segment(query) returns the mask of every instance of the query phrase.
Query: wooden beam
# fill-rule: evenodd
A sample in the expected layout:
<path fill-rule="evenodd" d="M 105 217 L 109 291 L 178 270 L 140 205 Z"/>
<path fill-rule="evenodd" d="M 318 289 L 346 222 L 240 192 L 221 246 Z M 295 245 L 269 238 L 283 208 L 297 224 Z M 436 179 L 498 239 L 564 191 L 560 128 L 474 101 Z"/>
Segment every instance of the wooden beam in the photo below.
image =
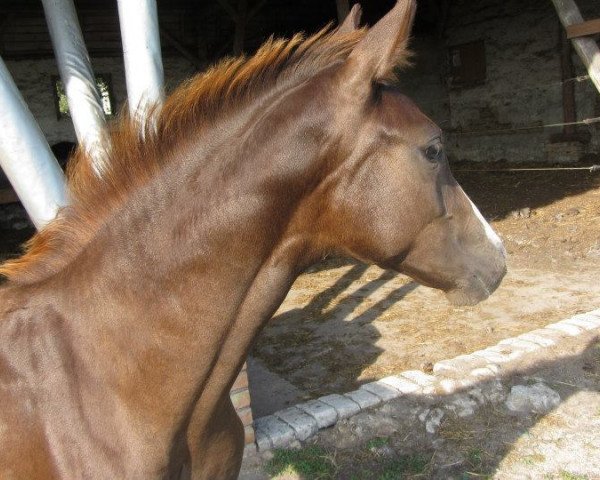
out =
<path fill-rule="evenodd" d="M 18 197 L 12 188 L 3 188 L 5 189 L 0 189 L 0 205 L 11 203 L 15 203 L 19 201 Z"/>
<path fill-rule="evenodd" d="M 561 55 L 561 79 L 563 80 L 562 89 L 563 117 L 563 121 L 566 123 L 576 122 L 577 118 L 576 111 L 575 88 L 574 82 L 565 80 L 573 78 L 575 74 L 573 69 L 571 43 L 565 36 L 564 32 L 561 27 L 559 34 L 559 40 Z M 568 136 L 575 132 L 575 125 L 565 125 L 563 128 L 563 133 Z"/>
<path fill-rule="evenodd" d="M 205 64 L 195 55 L 178 40 L 172 35 L 162 27 L 159 27 L 159 31 L 162 38 L 176 50 L 185 58 L 191 62 L 196 68 L 198 71 L 204 68 Z"/>
<path fill-rule="evenodd" d="M 231 18 L 235 21 L 237 20 L 238 14 L 228 1 L 229 0 L 218 0 L 219 5 L 228 13 Z"/>
<path fill-rule="evenodd" d="M 582 38 L 574 38 L 571 40 L 575 49 L 588 71 L 590 78 L 600 94 L 600 49 L 595 40 L 591 38 L 584 37 Z M 565 29 L 574 24 L 580 24 L 584 22 L 580 12 L 574 0 L 552 0 L 562 24 Z"/>
<path fill-rule="evenodd" d="M 596 19 L 588 21 L 582 23 L 569 25 L 566 29 L 567 33 L 567 38 L 571 39 L 600 33 L 600 19 Z"/>

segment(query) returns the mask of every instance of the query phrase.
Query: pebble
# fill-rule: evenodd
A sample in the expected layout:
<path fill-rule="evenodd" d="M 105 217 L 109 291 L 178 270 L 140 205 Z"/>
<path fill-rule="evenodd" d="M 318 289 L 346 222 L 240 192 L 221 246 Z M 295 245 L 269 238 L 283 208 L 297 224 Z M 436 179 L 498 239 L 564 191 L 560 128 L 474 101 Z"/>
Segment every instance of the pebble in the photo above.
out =
<path fill-rule="evenodd" d="M 524 208 L 520 208 L 522 209 L 512 211 L 510 214 L 513 218 L 530 218 L 532 212 L 530 207 L 526 207 Z"/>
<path fill-rule="evenodd" d="M 581 211 L 577 208 L 574 207 L 569 209 L 565 212 L 565 215 L 570 216 L 575 216 L 579 214 L 580 212 Z"/>
<path fill-rule="evenodd" d="M 421 421 L 425 423 L 425 429 L 429 434 L 433 434 L 437 432 L 441 424 L 441 422 L 445 414 L 443 410 L 439 408 L 435 408 L 431 410 L 427 409 L 422 412 L 418 417 Z"/>

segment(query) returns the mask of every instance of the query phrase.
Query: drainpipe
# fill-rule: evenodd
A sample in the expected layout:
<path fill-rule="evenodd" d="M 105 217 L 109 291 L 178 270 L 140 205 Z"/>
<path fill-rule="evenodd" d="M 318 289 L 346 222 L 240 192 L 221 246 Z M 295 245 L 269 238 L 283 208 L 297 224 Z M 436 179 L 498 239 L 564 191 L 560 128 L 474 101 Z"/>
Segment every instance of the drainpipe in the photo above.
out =
<path fill-rule="evenodd" d="M 144 111 L 148 105 L 159 103 L 163 100 L 163 82 L 164 78 L 161 54 L 156 0 L 118 0 L 118 10 L 123 48 L 129 108 L 131 115 L 143 117 Z"/>
<path fill-rule="evenodd" d="M 76 11 L 72 0 L 42 0 L 45 14 L 52 41 L 55 56 L 68 101 L 70 113 L 78 140 L 89 153 L 96 168 L 97 174 L 101 172 L 103 137 L 106 130 L 106 125 L 100 98 L 90 60 L 83 38 Z"/>
<path fill-rule="evenodd" d="M 55 217 L 59 208 L 67 204 L 67 198 L 64 175 L 59 165 L 51 151 L 43 134 L 32 115 L 6 67 L 4 61 L 0 58 L 0 130 L 0 165 L 9 180 L 35 226 L 40 229 Z"/>

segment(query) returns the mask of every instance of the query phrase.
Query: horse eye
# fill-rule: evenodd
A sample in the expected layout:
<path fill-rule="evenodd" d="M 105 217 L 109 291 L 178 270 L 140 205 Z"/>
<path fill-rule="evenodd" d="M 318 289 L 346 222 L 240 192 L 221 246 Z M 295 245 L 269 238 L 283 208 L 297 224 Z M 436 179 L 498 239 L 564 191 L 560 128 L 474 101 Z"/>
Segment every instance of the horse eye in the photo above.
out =
<path fill-rule="evenodd" d="M 438 161 L 440 158 L 443 151 L 443 148 L 440 142 L 430 146 L 426 148 L 425 153 L 426 158 L 431 161 Z"/>

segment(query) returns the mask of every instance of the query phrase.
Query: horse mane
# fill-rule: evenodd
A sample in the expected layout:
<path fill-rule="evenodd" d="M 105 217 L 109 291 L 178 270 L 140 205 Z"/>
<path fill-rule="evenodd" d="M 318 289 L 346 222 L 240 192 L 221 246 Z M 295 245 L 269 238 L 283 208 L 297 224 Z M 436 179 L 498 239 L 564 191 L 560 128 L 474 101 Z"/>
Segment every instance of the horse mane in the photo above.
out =
<path fill-rule="evenodd" d="M 169 154 L 192 133 L 197 135 L 217 121 L 231 115 L 255 99 L 273 89 L 296 85 L 334 64 L 344 61 L 365 33 L 364 29 L 341 33 L 329 26 L 307 38 L 300 34 L 286 40 L 270 38 L 253 56 L 227 59 L 181 84 L 162 104 L 150 107 L 145 120 L 140 122 L 123 111 L 119 119 L 111 124 L 104 142 L 100 176 L 96 171 L 90 153 L 80 146 L 70 159 L 67 175 L 69 205 L 61 209 L 56 218 L 28 241 L 23 256 L 0 264 L 0 274 L 17 283 L 31 283 L 42 280 L 64 268 L 96 234 L 112 213 L 123 205 L 130 195 L 153 178 L 176 156 Z"/>

